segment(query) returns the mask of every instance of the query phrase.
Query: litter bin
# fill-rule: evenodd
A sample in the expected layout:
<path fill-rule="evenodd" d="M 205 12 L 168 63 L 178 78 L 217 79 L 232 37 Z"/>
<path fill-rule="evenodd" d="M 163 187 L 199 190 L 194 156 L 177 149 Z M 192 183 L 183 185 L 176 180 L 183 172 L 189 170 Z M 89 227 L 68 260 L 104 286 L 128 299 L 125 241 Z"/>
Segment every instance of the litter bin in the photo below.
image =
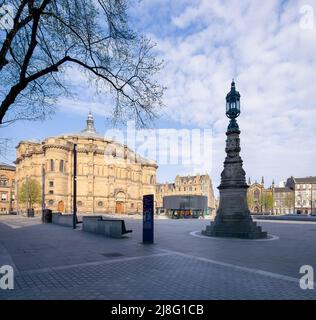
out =
<path fill-rule="evenodd" d="M 52 210 L 48 209 L 44 209 L 43 211 L 42 209 L 42 222 L 45 223 L 52 223 Z"/>
<path fill-rule="evenodd" d="M 34 209 L 33 208 L 29 208 L 28 210 L 27 208 L 27 217 L 34 217 Z"/>

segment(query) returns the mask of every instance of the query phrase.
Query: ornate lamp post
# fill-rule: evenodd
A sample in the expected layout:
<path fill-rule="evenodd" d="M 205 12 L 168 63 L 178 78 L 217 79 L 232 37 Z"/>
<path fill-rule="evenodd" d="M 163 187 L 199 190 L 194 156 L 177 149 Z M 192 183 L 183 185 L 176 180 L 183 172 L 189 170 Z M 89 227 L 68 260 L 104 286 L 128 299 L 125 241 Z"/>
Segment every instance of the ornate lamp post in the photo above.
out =
<path fill-rule="evenodd" d="M 234 79 L 231 84 L 231 90 L 226 97 L 226 115 L 230 120 L 226 134 L 227 137 L 225 150 L 227 155 L 224 162 L 224 169 L 221 174 L 221 182 L 219 187 L 220 197 L 219 207 L 214 221 L 202 231 L 203 235 L 218 237 L 229 237 L 255 239 L 267 237 L 267 233 L 262 231 L 260 227 L 253 222 L 251 217 L 247 202 L 247 192 L 248 186 L 245 177 L 245 172 L 242 166 L 243 162 L 240 156 L 240 140 L 239 136 L 240 132 L 236 119 L 240 114 L 240 94 L 236 89 Z"/>

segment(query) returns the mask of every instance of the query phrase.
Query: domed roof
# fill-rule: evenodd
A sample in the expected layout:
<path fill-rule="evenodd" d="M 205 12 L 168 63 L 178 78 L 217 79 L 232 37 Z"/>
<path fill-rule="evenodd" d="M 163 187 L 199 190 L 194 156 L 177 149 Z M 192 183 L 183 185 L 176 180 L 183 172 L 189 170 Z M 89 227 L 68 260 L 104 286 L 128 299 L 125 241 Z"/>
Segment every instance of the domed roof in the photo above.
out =
<path fill-rule="evenodd" d="M 103 136 L 97 132 L 94 126 L 94 118 L 90 109 L 86 122 L 86 128 L 79 132 L 66 133 L 59 136 L 62 137 L 68 136 L 81 137 L 85 137 L 90 138 L 88 137 L 94 138 L 105 139 L 104 136 Z"/>
<path fill-rule="evenodd" d="M 152 166 L 156 166 L 157 168 L 157 163 L 153 160 L 147 159 L 140 155 L 135 153 L 136 152 L 132 150 L 126 145 L 122 144 L 119 142 L 112 139 L 109 139 L 104 136 L 100 135 L 96 130 L 94 126 L 94 118 L 91 112 L 90 110 L 86 121 L 86 128 L 79 132 L 70 133 L 66 133 L 58 136 L 52 137 L 51 138 L 62 138 L 68 140 L 74 138 L 83 138 L 90 139 L 88 138 L 96 139 L 108 142 L 114 145 L 115 147 L 124 148 L 130 153 L 130 158 L 135 160 L 139 163 Z M 45 140 L 49 139 L 49 138 L 45 139 Z"/>
<path fill-rule="evenodd" d="M 92 114 L 90 109 L 86 122 L 86 128 L 80 132 L 86 135 L 96 135 L 97 133 L 97 132 L 94 126 L 94 119 Z"/>

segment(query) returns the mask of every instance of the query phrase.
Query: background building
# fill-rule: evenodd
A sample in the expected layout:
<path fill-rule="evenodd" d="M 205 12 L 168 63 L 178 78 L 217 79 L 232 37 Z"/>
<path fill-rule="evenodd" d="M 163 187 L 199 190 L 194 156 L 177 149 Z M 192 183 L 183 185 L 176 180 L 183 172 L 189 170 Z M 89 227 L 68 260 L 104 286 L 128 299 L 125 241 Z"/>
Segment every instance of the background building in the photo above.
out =
<path fill-rule="evenodd" d="M 215 200 L 212 183 L 211 179 L 208 174 L 203 175 L 189 176 L 181 176 L 177 175 L 174 183 L 158 183 L 156 186 L 156 206 L 158 211 L 163 211 L 163 199 L 165 196 L 186 195 L 199 195 L 207 197 L 207 211 L 211 214 L 215 212 L 216 206 Z"/>
<path fill-rule="evenodd" d="M 287 180 L 287 185 L 293 187 L 295 194 L 295 213 L 306 214 L 316 213 L 316 176 L 309 176 L 311 177 L 297 178 L 292 177 Z"/>
<path fill-rule="evenodd" d="M 294 213 L 294 189 L 288 186 L 281 186 L 279 187 L 273 187 L 273 194 L 274 202 L 273 213 L 277 215 Z"/>
<path fill-rule="evenodd" d="M 172 218 L 200 218 L 198 217 L 203 216 L 207 213 L 208 207 L 208 200 L 207 196 L 197 195 L 172 195 L 168 196 L 163 196 L 163 207 L 166 211 L 167 215 Z"/>
<path fill-rule="evenodd" d="M 293 213 L 294 209 L 294 184 L 292 184 L 287 181 L 286 183 L 282 181 L 279 184 L 277 188 L 273 180 L 271 187 L 265 188 L 264 185 L 264 179 L 262 176 L 261 183 L 254 182 L 256 183 L 251 184 L 250 179 L 248 181 L 249 187 L 247 195 L 248 197 L 248 203 L 250 211 L 254 214 L 270 214 L 277 215 Z"/>
<path fill-rule="evenodd" d="M 251 181 L 249 177 L 248 182 L 249 187 L 247 191 L 247 198 L 249 210 L 254 214 L 262 214 L 264 213 L 271 214 L 273 210 L 273 188 L 271 185 L 269 188 L 265 188 L 264 183 L 264 179 L 262 176 L 261 183 L 258 183 L 256 180 L 255 183 L 251 183 Z"/>
<path fill-rule="evenodd" d="M 267 189 L 264 188 L 264 183 L 263 178 L 260 184 L 256 182 L 252 185 L 249 181 L 250 186 L 248 190 L 248 202 L 250 210 L 254 213 L 270 213 L 278 215 L 295 213 L 302 214 L 316 214 L 316 177 L 309 176 L 311 177 L 298 178 L 290 177 L 286 181 L 281 181 L 277 188 L 274 183 Z M 266 200 L 272 198 L 273 208 L 270 204 L 270 200 Z"/>
<path fill-rule="evenodd" d="M 73 200 L 73 152 L 74 144 L 77 144 L 78 155 L 77 162 L 77 208 L 79 213 L 92 213 L 96 212 L 105 213 L 131 213 L 142 212 L 142 195 L 155 193 L 156 175 L 157 166 L 155 162 L 147 160 L 136 154 L 126 146 L 106 139 L 95 131 L 93 115 L 89 114 L 86 127 L 82 132 L 66 134 L 60 136 L 50 137 L 41 142 L 23 141 L 17 145 L 16 172 L 16 181 L 17 187 L 25 182 L 26 178 L 35 179 L 41 183 L 45 207 L 60 212 L 72 212 Z M 20 204 L 19 210 L 26 210 L 25 204 Z M 41 209 L 40 204 L 34 209 Z"/>
<path fill-rule="evenodd" d="M 15 191 L 15 166 L 9 165 L 4 163 L 0 163 L 0 192 L 1 196 L 0 213 L 9 213 L 16 210 Z"/>

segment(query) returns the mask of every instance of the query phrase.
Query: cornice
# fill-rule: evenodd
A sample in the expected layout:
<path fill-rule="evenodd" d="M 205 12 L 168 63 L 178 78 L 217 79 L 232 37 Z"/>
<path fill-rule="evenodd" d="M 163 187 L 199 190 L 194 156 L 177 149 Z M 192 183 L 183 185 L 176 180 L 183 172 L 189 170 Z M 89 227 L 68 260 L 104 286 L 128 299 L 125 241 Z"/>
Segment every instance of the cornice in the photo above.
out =
<path fill-rule="evenodd" d="M 68 146 L 57 144 L 49 143 L 51 144 L 45 144 L 42 146 L 43 150 L 45 150 L 49 148 L 59 149 L 69 151 L 71 150 L 69 146 Z"/>

